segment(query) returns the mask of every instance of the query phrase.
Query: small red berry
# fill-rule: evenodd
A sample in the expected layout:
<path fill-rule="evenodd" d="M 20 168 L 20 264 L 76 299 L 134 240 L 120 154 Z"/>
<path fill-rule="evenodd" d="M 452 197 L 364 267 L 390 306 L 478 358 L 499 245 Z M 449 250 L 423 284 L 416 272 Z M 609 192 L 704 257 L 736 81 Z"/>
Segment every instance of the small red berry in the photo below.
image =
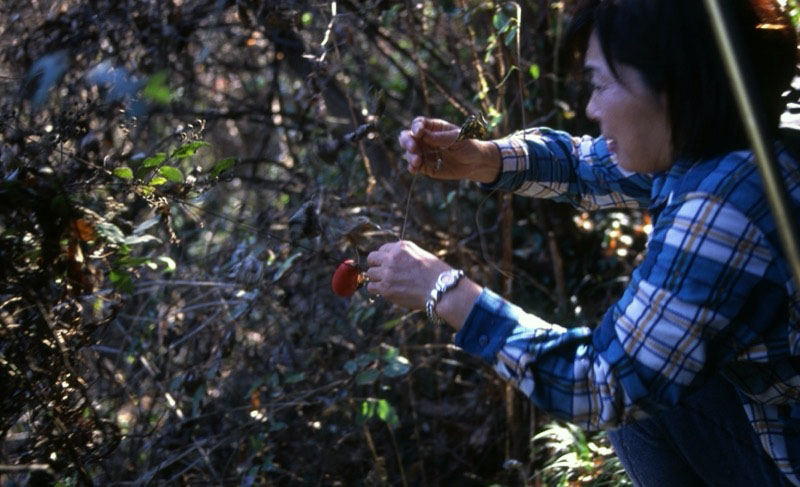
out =
<path fill-rule="evenodd" d="M 363 274 L 358 268 L 352 259 L 347 259 L 339 265 L 333 276 L 331 284 L 332 289 L 335 294 L 342 297 L 349 297 L 353 295 L 358 288 L 363 282 L 364 278 Z"/>

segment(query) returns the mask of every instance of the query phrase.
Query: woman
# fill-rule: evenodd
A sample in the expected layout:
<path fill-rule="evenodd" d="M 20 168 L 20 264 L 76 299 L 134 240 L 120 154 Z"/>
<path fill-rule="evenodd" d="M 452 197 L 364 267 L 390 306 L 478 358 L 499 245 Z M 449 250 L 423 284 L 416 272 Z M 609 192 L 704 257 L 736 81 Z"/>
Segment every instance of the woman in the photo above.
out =
<path fill-rule="evenodd" d="M 459 129 L 446 121 L 418 118 L 398 137 L 411 171 L 442 179 L 468 179 L 527 196 L 554 198 L 583 208 L 636 207 L 648 209 L 654 223 L 644 260 L 634 272 L 625 293 L 596 327 L 567 329 L 547 323 L 508 302 L 409 241 L 387 244 L 368 255 L 368 291 L 401 306 L 426 310 L 431 319 L 455 327 L 457 345 L 491 363 L 502 376 L 514 382 L 539 407 L 589 429 L 606 429 L 622 462 L 637 485 L 800 485 L 800 294 L 794 286 L 715 44 L 701 0 L 593 0 L 582 3 L 570 28 L 571 43 L 582 55 L 593 90 L 586 113 L 600 124 L 601 137 L 576 137 L 541 127 L 489 142 L 470 140 L 454 143 Z M 800 170 L 786 137 L 778 128 L 782 93 L 788 86 L 795 68 L 796 42 L 794 30 L 774 0 L 728 0 L 771 126 L 777 156 L 796 211 L 800 210 Z"/>

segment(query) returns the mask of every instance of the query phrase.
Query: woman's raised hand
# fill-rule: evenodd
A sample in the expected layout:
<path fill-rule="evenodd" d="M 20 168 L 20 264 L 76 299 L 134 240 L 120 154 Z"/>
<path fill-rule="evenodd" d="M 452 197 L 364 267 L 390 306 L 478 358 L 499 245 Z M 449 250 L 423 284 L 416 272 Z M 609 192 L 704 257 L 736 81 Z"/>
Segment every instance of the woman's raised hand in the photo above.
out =
<path fill-rule="evenodd" d="M 405 152 L 404 156 L 407 161 L 409 173 L 421 172 L 428 176 L 439 179 L 468 179 L 479 182 L 491 182 L 495 180 L 500 168 L 500 155 L 495 143 L 471 139 L 457 141 L 461 128 L 444 120 L 421 117 L 417 117 L 412 121 L 410 129 L 403 130 L 400 134 L 398 140 Z"/>

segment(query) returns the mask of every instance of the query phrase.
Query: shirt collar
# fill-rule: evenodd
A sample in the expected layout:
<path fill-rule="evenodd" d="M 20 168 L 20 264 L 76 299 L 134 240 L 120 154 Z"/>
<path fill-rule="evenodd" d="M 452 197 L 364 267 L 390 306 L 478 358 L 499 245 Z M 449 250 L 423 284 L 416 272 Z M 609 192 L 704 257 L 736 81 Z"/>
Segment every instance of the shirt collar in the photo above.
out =
<path fill-rule="evenodd" d="M 651 195 L 651 206 L 661 206 L 671 198 L 671 194 L 673 193 L 684 176 L 693 165 L 695 161 L 686 158 L 682 158 L 675 161 L 671 167 L 666 171 L 654 174 Z"/>

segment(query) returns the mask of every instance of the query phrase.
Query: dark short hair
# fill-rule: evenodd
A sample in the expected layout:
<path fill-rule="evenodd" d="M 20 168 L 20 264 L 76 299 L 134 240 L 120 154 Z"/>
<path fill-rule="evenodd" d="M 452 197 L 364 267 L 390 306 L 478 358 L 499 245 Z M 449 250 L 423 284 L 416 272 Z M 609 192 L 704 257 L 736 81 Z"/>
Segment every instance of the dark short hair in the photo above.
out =
<path fill-rule="evenodd" d="M 673 149 L 676 157 L 705 158 L 748 147 L 748 142 L 712 30 L 703 0 L 584 0 L 579 4 L 565 37 L 569 49 L 583 59 L 590 34 L 596 32 L 603 53 L 614 75 L 618 77 L 616 66 L 627 65 L 640 72 L 645 82 L 654 92 L 666 94 L 671 125 Z M 724 0 L 730 9 L 734 27 L 740 37 L 754 83 L 759 92 L 769 129 L 776 133 L 785 104 L 781 95 L 788 89 L 796 69 L 797 55 L 797 37 L 790 20 L 775 0 Z"/>

